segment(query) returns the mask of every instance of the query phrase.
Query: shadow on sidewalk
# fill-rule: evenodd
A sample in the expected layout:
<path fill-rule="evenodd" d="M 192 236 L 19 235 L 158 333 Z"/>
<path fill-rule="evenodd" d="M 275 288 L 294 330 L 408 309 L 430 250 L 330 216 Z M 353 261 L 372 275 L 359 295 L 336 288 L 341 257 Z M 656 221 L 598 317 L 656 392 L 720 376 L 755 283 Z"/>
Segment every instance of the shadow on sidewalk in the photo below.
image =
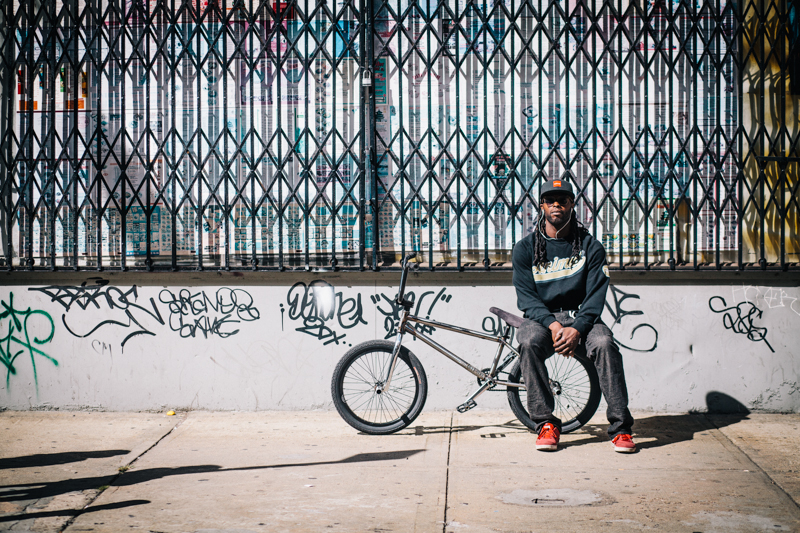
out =
<path fill-rule="evenodd" d="M 76 516 L 84 513 L 111 510 L 141 505 L 151 504 L 151 500 L 129 500 L 90 507 L 83 509 L 67 509 L 55 511 L 49 511 L 33 512 L 25 514 L 5 515 L 0 517 L 0 523 L 7 522 L 60 516 L 67 517 Z"/>
<path fill-rule="evenodd" d="M 634 438 L 647 439 L 655 437 L 654 441 L 636 443 L 639 450 L 651 448 L 692 440 L 696 433 L 729 426 L 747 418 L 749 411 L 742 403 L 727 394 L 711 390 L 706 396 L 706 411 L 677 415 L 658 415 L 636 420 L 634 427 Z M 512 419 L 502 424 L 450 426 L 411 426 L 394 434 L 382 436 L 381 438 L 398 436 L 407 437 L 411 435 L 425 435 L 455 432 L 468 432 L 494 428 L 534 433 L 517 420 Z M 608 441 L 607 424 L 588 424 L 573 435 L 588 435 L 588 437 L 569 442 L 568 448 L 582 445 Z"/>
<path fill-rule="evenodd" d="M 131 450 L 99 450 L 97 451 L 88 451 L 66 452 L 46 454 L 35 454 L 31 455 L 7 458 L 0 458 L 0 469 L 40 467 L 72 463 L 94 458 L 106 458 L 128 454 Z"/>
<path fill-rule="evenodd" d="M 135 469 L 111 476 L 99 476 L 64 480 L 53 482 L 19 484 L 0 486 L 0 502 L 9 502 L 23 500 L 36 500 L 55 496 L 71 492 L 97 489 L 106 485 L 118 487 L 139 484 L 171 476 L 197 474 L 274 469 L 283 468 L 373 462 L 380 461 L 403 460 L 425 451 L 424 449 L 355 454 L 342 460 L 226 468 L 216 465 L 198 465 L 168 468 L 154 468 L 139 470 Z"/>
<path fill-rule="evenodd" d="M 633 435 L 634 439 L 656 439 L 643 442 L 637 442 L 637 450 L 643 450 L 693 440 L 695 434 L 732 425 L 746 419 L 750 412 L 746 407 L 737 400 L 726 394 L 716 391 L 711 391 L 706 396 L 706 402 L 707 408 L 705 412 L 691 412 L 687 414 L 675 415 L 658 415 L 639 419 L 635 421 Z M 607 425 L 592 424 L 584 426 L 581 430 L 592 435 L 592 438 L 569 443 L 569 447 L 608 441 Z"/>
<path fill-rule="evenodd" d="M 382 438 L 389 437 L 401 437 L 416 436 L 438 434 L 446 434 L 452 432 L 468 432 L 491 428 L 501 428 L 522 431 L 530 431 L 515 419 L 513 419 L 505 423 L 500 424 L 478 425 L 431 426 L 421 426 L 423 425 L 412 426 L 392 434 L 379 436 Z M 366 434 L 359 432 L 359 435 L 366 435 Z"/>

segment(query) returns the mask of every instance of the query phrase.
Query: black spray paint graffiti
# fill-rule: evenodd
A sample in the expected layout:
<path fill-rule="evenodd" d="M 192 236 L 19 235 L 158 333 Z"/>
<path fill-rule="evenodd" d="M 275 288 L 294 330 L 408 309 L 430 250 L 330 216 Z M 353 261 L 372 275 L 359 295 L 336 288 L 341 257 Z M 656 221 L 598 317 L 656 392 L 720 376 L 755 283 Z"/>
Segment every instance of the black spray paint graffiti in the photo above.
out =
<path fill-rule="evenodd" d="M 159 295 L 159 301 L 168 305 L 170 314 L 169 319 L 169 325 L 172 330 L 178 332 L 182 338 L 195 337 L 199 331 L 205 339 L 212 335 L 217 335 L 222 338 L 237 334 L 240 329 L 230 330 L 232 324 L 253 321 L 260 318 L 259 310 L 253 306 L 253 297 L 245 290 L 222 287 L 211 298 L 203 291 L 193 292 L 187 289 L 181 289 L 177 295 L 167 289 L 163 289 Z"/>
<path fill-rule="evenodd" d="M 7 332 L 6 336 L 0 337 L 0 360 L 7 370 L 6 387 L 8 388 L 11 375 L 16 375 L 17 371 L 14 363 L 18 356 L 26 352 L 30 355 L 35 383 L 38 389 L 38 380 L 36 366 L 36 354 L 48 360 L 58 367 L 58 361 L 37 347 L 50 342 L 54 335 L 54 322 L 48 313 L 42 310 L 33 310 L 29 307 L 25 310 L 15 309 L 13 301 L 14 295 L 10 292 L 8 301 L 0 301 L 2 308 L 0 315 L 0 332 Z M 38 318 L 45 326 L 44 335 L 40 337 L 35 335 L 31 338 L 29 330 L 29 320 Z"/>
<path fill-rule="evenodd" d="M 489 335 L 502 336 L 505 331 L 506 326 L 500 318 L 495 316 L 490 315 L 485 317 L 482 322 L 482 330 Z M 507 341 L 511 344 L 513 344 L 516 332 L 516 328 L 512 327 Z"/>
<path fill-rule="evenodd" d="M 613 331 L 615 325 L 622 323 L 621 322 L 625 317 L 630 316 L 643 315 L 644 311 L 636 310 L 623 309 L 622 305 L 625 300 L 630 298 L 639 299 L 638 295 L 626 293 L 614 286 L 610 284 L 605 305 L 614 320 L 610 327 Z M 636 339 L 642 339 L 643 347 L 636 347 L 628 346 L 622 343 L 615 337 L 615 342 L 621 347 L 632 351 L 641 352 L 653 352 L 657 346 L 658 332 L 652 325 L 645 323 L 640 323 L 634 327 L 629 338 L 632 340 L 638 331 L 642 328 L 648 329 L 652 331 L 652 345 L 645 340 L 649 335 L 639 335 Z M 482 328 L 486 333 L 494 335 L 501 335 L 504 330 L 504 326 L 503 321 L 496 317 L 492 316 L 487 316 L 483 319 Z M 516 329 L 512 328 L 512 342 L 515 330 Z"/>
<path fill-rule="evenodd" d="M 324 341 L 324 345 L 334 342 L 338 345 L 346 336 L 346 332 L 339 334 L 331 325 L 347 330 L 352 328 L 359 324 L 367 324 L 363 317 L 363 312 L 360 293 L 354 298 L 344 298 L 341 292 L 336 292 L 332 285 L 322 280 L 316 280 L 307 285 L 301 281 L 292 286 L 287 295 L 287 302 L 289 310 L 289 319 L 293 321 L 302 319 L 302 325 L 295 330 L 307 334 Z M 284 312 L 283 303 L 280 311 Z"/>
<path fill-rule="evenodd" d="M 114 326 L 134 330 L 120 341 L 122 349 L 131 338 L 140 335 L 155 336 L 154 328 L 147 323 L 152 321 L 161 326 L 167 324 L 155 300 L 151 297 L 140 305 L 138 287 L 122 288 L 108 285 L 108 281 L 100 278 L 92 278 L 94 285 L 87 285 L 87 281 L 78 286 L 52 286 L 28 289 L 44 293 L 63 307 L 62 322 L 69 333 L 76 337 L 86 338 L 105 326 Z M 229 324 L 259 319 L 259 310 L 253 306 L 253 298 L 244 290 L 222 287 L 210 298 L 203 290 L 193 293 L 183 289 L 177 296 L 167 289 L 161 291 L 159 298 L 161 302 L 169 306 L 169 327 L 184 337 L 195 337 L 199 331 L 206 338 L 213 334 L 225 338 L 238 333 L 238 329 L 231 331 Z M 126 320 L 105 319 L 88 328 L 75 326 L 76 322 L 86 323 L 86 317 L 71 318 L 71 327 L 66 315 L 77 310 L 93 309 L 125 312 Z"/>
<path fill-rule="evenodd" d="M 609 312 L 614 320 L 610 328 L 613 332 L 614 327 L 622 321 L 625 317 L 632 316 L 642 315 L 645 313 L 640 310 L 631 310 L 623 309 L 622 305 L 625 300 L 630 299 L 640 299 L 639 295 L 626 293 L 614 286 L 610 285 L 606 300 L 605 307 Z M 657 348 L 658 332 L 652 325 L 645 323 L 640 323 L 633 328 L 630 335 L 632 341 L 640 329 L 652 331 L 652 346 L 647 340 L 648 334 L 640 335 L 636 338 L 643 339 L 641 347 L 633 347 L 622 343 L 615 337 L 615 342 L 621 347 L 632 351 L 641 352 L 652 352 Z"/>
<path fill-rule="evenodd" d="M 377 309 L 384 317 L 384 328 L 386 332 L 385 340 L 394 337 L 397 333 L 399 324 L 401 307 L 396 302 L 393 297 L 388 296 L 384 294 L 370 296 L 372 302 L 377 305 Z M 418 299 L 413 291 L 406 292 L 404 298 L 413 304 L 411 314 L 420 316 L 420 310 L 425 308 L 426 300 L 430 301 L 424 318 L 430 319 L 436 304 L 441 301 L 448 303 L 452 297 L 451 295 L 445 295 L 446 288 L 442 288 L 438 293 L 431 291 L 427 291 L 421 294 Z M 429 334 L 434 332 L 435 328 L 431 326 L 420 324 L 414 324 L 414 329 L 424 334 Z M 388 309 L 382 308 L 380 304 L 388 304 Z M 432 300 L 428 300 L 431 295 L 435 295 Z"/>
<path fill-rule="evenodd" d="M 730 329 L 736 333 L 742 334 L 746 335 L 748 339 L 754 342 L 763 341 L 774 354 L 775 351 L 766 339 L 766 336 L 768 331 L 766 327 L 758 327 L 753 324 L 754 319 L 760 319 L 762 316 L 762 311 L 751 302 L 742 302 L 735 306 L 726 307 L 726 303 L 725 299 L 719 296 L 715 296 L 709 299 L 709 307 L 713 313 L 724 313 L 723 318 L 723 324 L 726 329 Z M 713 300 L 719 300 L 721 305 L 715 305 Z"/>
<path fill-rule="evenodd" d="M 611 284 L 609 292 L 610 298 L 607 298 L 605 306 L 611 314 L 614 320 L 611 329 L 622 321 L 626 316 L 643 315 L 643 311 L 639 310 L 627 310 L 622 308 L 622 302 L 629 298 L 639 299 L 638 295 L 625 293 Z M 653 333 L 653 337 L 652 346 L 641 348 L 636 348 L 625 345 L 621 343 L 615 338 L 615 342 L 623 348 L 639 352 L 651 352 L 657 347 L 658 331 L 650 324 L 642 323 L 634 327 L 631 333 L 631 339 L 633 339 L 637 331 L 641 328 L 649 328 Z M 503 321 L 496 317 L 490 315 L 483 318 L 482 330 L 487 333 L 493 335 L 502 335 L 505 327 Z M 511 334 L 511 342 L 513 342 L 516 329 L 512 327 Z"/>
<path fill-rule="evenodd" d="M 62 322 L 67 330 L 75 337 L 84 338 L 89 336 L 102 327 L 110 325 L 136 329 L 122 340 L 121 345 L 123 349 L 128 340 L 138 335 L 146 335 L 155 336 L 154 332 L 142 324 L 141 320 L 146 315 L 162 325 L 165 323 L 153 298 L 149 298 L 149 306 L 137 304 L 138 298 L 137 286 L 133 286 L 128 289 L 124 289 L 108 285 L 108 281 L 100 278 L 91 278 L 96 284 L 87 286 L 87 281 L 79 286 L 52 286 L 37 288 L 29 288 L 30 291 L 42 292 L 63 307 L 65 312 L 62 316 Z M 67 321 L 67 313 L 73 311 L 75 307 L 86 310 L 92 306 L 96 309 L 122 310 L 127 318 L 127 322 L 112 319 L 102 320 L 84 333 L 76 332 L 79 328 L 75 326 L 71 327 Z"/>

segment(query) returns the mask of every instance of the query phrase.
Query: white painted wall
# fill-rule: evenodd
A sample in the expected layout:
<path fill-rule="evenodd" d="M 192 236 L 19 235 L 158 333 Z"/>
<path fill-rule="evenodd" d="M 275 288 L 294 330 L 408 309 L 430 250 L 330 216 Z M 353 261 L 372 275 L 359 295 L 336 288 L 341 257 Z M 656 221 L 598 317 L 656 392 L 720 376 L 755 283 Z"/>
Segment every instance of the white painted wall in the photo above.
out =
<path fill-rule="evenodd" d="M 334 366 L 350 345 L 386 335 L 387 313 L 397 288 L 385 284 L 353 285 L 338 279 L 333 289 L 335 300 L 333 318 L 321 321 L 315 309 L 301 307 L 306 285 L 260 286 L 135 287 L 113 283 L 97 290 L 78 287 L 7 286 L 0 288 L 0 372 L 0 406 L 11 409 L 39 408 L 124 410 L 193 409 L 247 410 L 332 408 L 329 383 Z M 800 288 L 734 284 L 710 286 L 618 285 L 609 293 L 604 319 L 624 346 L 623 351 L 632 408 L 665 412 L 706 410 L 706 394 L 717 390 L 733 397 L 749 408 L 800 412 Z M 479 330 L 495 324 L 489 306 L 517 310 L 512 286 L 422 286 L 409 287 L 421 301 L 423 316 Z M 420 358 L 428 374 L 430 390 L 426 409 L 451 409 L 460 404 L 476 384 L 473 377 L 419 341 L 409 340 L 408 347 Z M 480 368 L 489 366 L 495 345 L 437 330 L 433 337 Z M 487 393 L 478 400 L 481 407 L 505 407 L 505 394 Z M 194 311 L 182 316 L 173 300 L 182 293 L 193 298 Z M 229 303 L 234 293 L 242 312 L 210 309 L 206 301 Z M 316 288 L 312 302 L 325 307 L 326 288 Z M 203 333 L 196 321 L 208 327 L 219 320 L 217 329 Z M 610 311 L 622 310 L 618 324 Z"/>

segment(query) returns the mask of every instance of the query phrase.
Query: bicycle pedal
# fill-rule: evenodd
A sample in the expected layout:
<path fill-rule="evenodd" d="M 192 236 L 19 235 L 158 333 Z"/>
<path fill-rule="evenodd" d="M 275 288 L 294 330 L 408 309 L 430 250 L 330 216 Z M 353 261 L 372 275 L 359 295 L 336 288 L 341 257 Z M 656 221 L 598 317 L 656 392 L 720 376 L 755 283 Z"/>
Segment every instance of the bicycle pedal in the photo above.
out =
<path fill-rule="evenodd" d="M 477 404 L 474 400 L 470 400 L 462 404 L 457 407 L 457 411 L 460 413 L 464 413 L 469 410 L 477 406 Z"/>

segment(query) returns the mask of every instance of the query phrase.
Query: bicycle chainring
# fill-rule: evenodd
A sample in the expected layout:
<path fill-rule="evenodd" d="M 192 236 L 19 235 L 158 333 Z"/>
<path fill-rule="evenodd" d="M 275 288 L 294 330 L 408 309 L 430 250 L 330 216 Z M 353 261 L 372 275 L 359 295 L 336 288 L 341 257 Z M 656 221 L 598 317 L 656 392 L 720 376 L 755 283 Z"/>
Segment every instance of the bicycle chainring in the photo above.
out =
<path fill-rule="evenodd" d="M 476 378 L 479 386 L 482 386 L 487 380 L 482 379 L 480 378 Z M 481 370 L 483 373 L 488 375 L 491 369 L 489 368 L 485 368 Z M 489 391 L 498 390 L 497 388 L 497 384 L 496 384 L 487 389 Z"/>

